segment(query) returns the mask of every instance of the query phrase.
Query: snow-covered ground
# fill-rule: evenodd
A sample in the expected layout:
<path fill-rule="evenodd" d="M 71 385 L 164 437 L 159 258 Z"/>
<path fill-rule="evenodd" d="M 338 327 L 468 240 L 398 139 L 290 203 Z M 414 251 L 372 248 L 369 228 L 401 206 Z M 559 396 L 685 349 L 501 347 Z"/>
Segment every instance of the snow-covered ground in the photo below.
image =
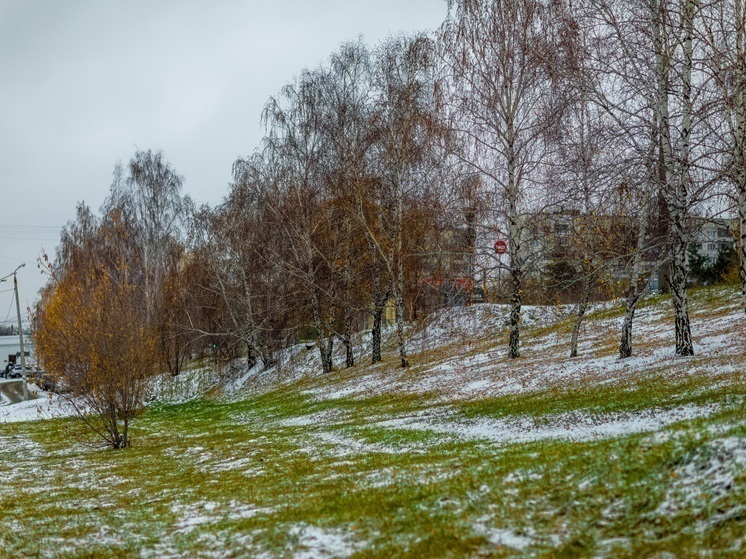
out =
<path fill-rule="evenodd" d="M 30 383 L 28 387 L 31 400 L 11 404 L 4 400 L 0 406 L 0 423 L 8 423 L 60 417 L 66 417 L 74 414 L 74 409 L 70 406 L 62 399 L 56 395 L 42 390 Z"/>
<path fill-rule="evenodd" d="M 469 438 L 514 442 L 551 438 L 586 440 L 659 430 L 678 421 L 709 416 L 719 410 L 712 405 L 651 409 L 621 414 L 600 414 L 580 411 L 546 416 L 539 426 L 528 416 L 466 422 L 445 411 L 449 402 L 543 391 L 552 387 L 620 385 L 654 374 L 675 378 L 704 374 L 716 379 L 744 370 L 746 366 L 746 323 L 736 295 L 719 309 L 691 312 L 696 356 L 684 358 L 674 356 L 673 326 L 668 300 L 639 310 L 635 319 L 634 338 L 635 355 L 620 361 L 615 350 L 622 317 L 592 318 L 593 312 L 608 311 L 620 302 L 609 302 L 593 305 L 581 333 L 580 358 L 569 358 L 569 324 L 572 306 L 524 307 L 522 359 L 508 361 L 505 346 L 494 341 L 505 334 L 508 309 L 506 305 L 489 305 L 444 309 L 410 330 L 408 343 L 412 366 L 407 370 L 381 365 L 365 368 L 353 374 L 333 374 L 302 391 L 316 400 L 365 399 L 390 393 L 430 395 L 441 406 L 442 413 L 429 413 L 427 418 L 412 416 L 393 418 L 378 424 L 382 427 L 426 430 Z M 258 366 L 237 378 L 228 388 L 236 398 L 319 377 L 320 364 L 317 352 L 298 345 L 282 355 L 279 365 L 265 372 Z M 341 418 L 297 418 L 293 420 L 320 427 L 337 425 Z M 393 350 L 394 332 L 389 330 L 386 344 Z M 364 349 L 366 338 L 361 338 L 358 349 Z M 336 357 L 338 364 L 344 359 L 340 351 Z M 565 322 L 565 328 L 550 328 Z"/>
<path fill-rule="evenodd" d="M 453 400 L 472 400 L 510 394 L 524 394 L 556 387 L 620 383 L 654 371 L 666 375 L 711 374 L 715 380 L 718 376 L 743 370 L 746 359 L 746 324 L 736 295 L 717 309 L 691 313 L 696 355 L 687 359 L 673 356 L 673 334 L 668 301 L 638 310 L 634 332 L 635 356 L 622 361 L 616 357 L 615 344 L 622 318 L 593 318 L 592 313 L 611 309 L 620 302 L 606 302 L 592 306 L 581 333 L 580 358 L 569 358 L 569 329 L 544 327 L 569 323 L 573 306 L 523 307 L 522 359 L 507 361 L 505 345 L 494 341 L 505 334 L 509 307 L 489 304 L 440 310 L 409 330 L 408 344 L 412 365 L 407 371 L 380 364 L 349 375 L 333 374 L 303 391 L 317 400 L 360 399 L 390 393 L 431 395 L 444 405 Z M 393 418 L 380 426 L 457 433 L 462 437 L 517 441 L 556 437 L 582 440 L 658 430 L 675 421 L 708 415 L 717 410 L 714 406 L 686 407 L 664 410 L 647 410 L 636 413 L 603 415 L 575 412 L 569 417 L 562 414 L 549 417 L 538 426 L 529 418 L 514 417 L 507 420 L 483 420 L 467 424 L 444 413 L 424 419 L 413 417 Z M 149 401 L 178 402 L 192 399 L 219 386 L 228 398 L 238 399 L 321 376 L 318 352 L 298 344 L 277 354 L 277 365 L 262 371 L 261 363 L 250 370 L 240 370 L 240 363 L 233 364 L 232 374 L 220 373 L 210 366 L 187 371 L 176 377 L 163 375 L 152 382 Z M 0 423 L 72 415 L 73 409 L 60 398 L 37 390 L 39 399 L 0 407 Z M 355 338 L 357 362 L 368 360 L 370 334 L 362 333 Z M 394 349 L 394 329 L 385 330 L 384 348 Z M 338 343 L 336 358 L 338 365 L 344 359 Z"/>
<path fill-rule="evenodd" d="M 151 380 L 148 395 L 148 402 L 179 403 L 195 399 L 202 396 L 211 389 L 219 385 L 223 376 L 217 368 L 208 366 L 190 369 L 175 377 L 168 374 L 159 375 Z M 12 404 L 8 399 L 3 397 L 0 401 L 0 423 L 8 423 L 64 417 L 76 415 L 77 411 L 70 403 L 66 395 L 61 395 L 45 391 L 34 385 L 29 383 L 29 391 L 33 399 Z"/>

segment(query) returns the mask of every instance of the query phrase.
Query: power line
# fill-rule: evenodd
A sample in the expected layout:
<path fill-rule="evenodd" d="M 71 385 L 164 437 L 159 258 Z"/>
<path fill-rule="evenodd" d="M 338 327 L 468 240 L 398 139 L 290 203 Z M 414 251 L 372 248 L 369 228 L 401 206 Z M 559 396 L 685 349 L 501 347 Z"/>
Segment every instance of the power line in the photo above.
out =
<path fill-rule="evenodd" d="M 16 224 L 0 223 L 0 228 L 10 229 L 31 230 L 54 230 L 59 232 L 62 228 L 61 226 L 53 225 L 38 225 L 20 224 Z"/>
<path fill-rule="evenodd" d="M 54 226 L 26 225 L 0 224 L 0 239 L 11 240 L 25 240 L 30 241 L 59 240 L 60 234 L 62 227 Z"/>
<path fill-rule="evenodd" d="M 11 298 L 10 304 L 6 318 L 3 322 L 3 324 L 7 324 L 8 323 L 10 314 L 12 309 L 13 303 L 13 298 Z"/>

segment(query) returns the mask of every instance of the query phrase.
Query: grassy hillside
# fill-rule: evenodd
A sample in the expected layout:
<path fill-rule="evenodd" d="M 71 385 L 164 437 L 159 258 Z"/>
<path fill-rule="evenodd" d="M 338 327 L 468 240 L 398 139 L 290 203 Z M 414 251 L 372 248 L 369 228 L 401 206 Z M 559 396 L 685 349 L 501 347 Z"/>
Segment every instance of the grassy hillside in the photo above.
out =
<path fill-rule="evenodd" d="M 266 372 L 248 371 L 201 398 L 177 404 L 156 403 L 134 425 L 133 447 L 123 451 L 98 450 L 77 442 L 79 424 L 70 418 L 0 425 L 0 557 L 288 557 L 299 558 L 350 557 L 575 557 L 746 557 L 746 323 L 734 289 L 695 290 L 691 304 L 696 357 L 673 358 L 672 312 L 667 298 L 652 298 L 639 312 L 635 333 L 636 356 L 621 363 L 614 355 L 622 309 L 611 304 L 596 307 L 585 329 L 578 359 L 567 358 L 571 324 L 567 308 L 527 308 L 523 357 L 515 363 L 505 359 L 506 310 L 494 305 L 444 311 L 411 330 L 412 368 L 398 370 L 393 346 L 382 364 L 318 375 L 315 354 L 299 347 L 287 352 L 278 367 Z"/>

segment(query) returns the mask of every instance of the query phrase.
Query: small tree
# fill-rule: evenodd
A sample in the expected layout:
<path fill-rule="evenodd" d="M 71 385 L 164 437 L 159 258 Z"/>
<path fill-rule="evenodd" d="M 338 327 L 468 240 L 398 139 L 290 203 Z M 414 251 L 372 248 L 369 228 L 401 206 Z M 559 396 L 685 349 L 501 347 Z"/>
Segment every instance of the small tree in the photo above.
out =
<path fill-rule="evenodd" d="M 146 308 L 141 290 L 131 279 L 134 275 L 127 257 L 127 229 L 114 218 L 107 220 L 97 231 L 92 244 L 96 249 L 85 258 L 76 259 L 78 265 L 57 271 L 50 267 L 51 278 L 36 309 L 33 333 L 36 349 L 41 363 L 65 390 L 65 396 L 83 421 L 105 445 L 117 448 L 129 447 L 129 424 L 142 408 L 148 379 L 158 371 L 156 335 L 148 325 Z"/>
<path fill-rule="evenodd" d="M 736 254 L 736 250 L 732 247 L 724 247 L 719 251 L 715 262 L 711 262 L 708 258 L 700 253 L 697 244 L 691 244 L 688 251 L 688 255 L 689 273 L 692 280 L 697 283 L 704 285 L 708 285 L 722 281 L 727 274 L 730 268 L 735 264 Z"/>

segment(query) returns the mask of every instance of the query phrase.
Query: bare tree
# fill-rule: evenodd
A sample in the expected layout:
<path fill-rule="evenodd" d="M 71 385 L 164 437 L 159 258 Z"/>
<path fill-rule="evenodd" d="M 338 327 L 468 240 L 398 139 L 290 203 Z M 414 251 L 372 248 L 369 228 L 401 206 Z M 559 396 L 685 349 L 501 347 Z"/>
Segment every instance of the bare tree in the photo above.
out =
<path fill-rule="evenodd" d="M 343 239 L 341 267 L 342 284 L 340 292 L 340 339 L 345 348 L 345 365 L 350 368 L 354 363 L 354 354 L 351 342 L 355 318 L 360 306 L 371 307 L 374 317 L 372 363 L 380 361 L 380 312 L 388 299 L 387 291 L 381 280 L 381 265 L 375 250 L 367 253 L 362 246 L 371 247 L 375 242 L 371 229 L 367 227 L 371 177 L 370 154 L 375 137 L 371 121 L 371 110 L 373 89 L 370 51 L 360 38 L 357 42 L 344 43 L 332 56 L 322 84 L 322 140 L 324 147 L 321 159 L 323 174 L 335 199 L 334 219 L 338 221 L 343 229 Z M 371 282 L 363 297 L 361 280 L 367 266 Z"/>
<path fill-rule="evenodd" d="M 398 351 L 401 367 L 409 366 L 404 330 L 405 310 L 404 300 L 405 284 L 405 211 L 408 197 L 412 197 L 426 188 L 429 167 L 432 162 L 433 147 L 435 138 L 433 111 L 437 109 L 436 85 L 433 74 L 431 41 L 422 34 L 411 37 L 393 37 L 381 44 L 375 53 L 373 122 L 376 132 L 376 142 L 372 150 L 377 180 L 370 183 L 374 201 L 379 206 L 376 214 L 359 213 L 364 220 L 375 264 L 381 263 L 385 268 L 390 292 L 395 302 Z M 380 321 L 384 291 L 376 279 L 376 301 L 374 319 Z"/>
<path fill-rule="evenodd" d="M 453 93 L 456 103 L 454 126 L 463 139 L 464 159 L 482 175 L 486 183 L 494 186 L 493 204 L 500 199 L 506 208 L 501 213 L 504 219 L 510 256 L 509 271 L 511 284 L 509 358 L 520 357 L 520 330 L 523 283 L 527 264 L 526 225 L 521 206 L 530 200 L 530 191 L 538 188 L 540 163 L 545 155 L 544 134 L 553 99 L 546 61 L 548 55 L 544 4 L 537 0 L 514 0 L 497 2 L 478 0 L 449 0 L 452 11 L 441 29 L 443 59 L 450 70 Z"/>
<path fill-rule="evenodd" d="M 670 222 L 671 248 L 671 270 L 670 281 L 675 312 L 676 354 L 685 356 L 694 354 L 688 310 L 687 287 L 687 269 L 686 265 L 688 192 L 692 109 L 691 97 L 692 47 L 692 31 L 695 5 L 693 0 L 686 0 L 679 22 L 670 21 L 670 13 L 666 0 L 651 0 L 649 5 L 654 53 L 657 98 L 654 107 L 658 127 L 662 163 L 661 190 L 667 205 Z M 672 136 L 673 129 L 670 108 L 673 76 L 674 52 L 678 47 L 679 37 L 673 37 L 671 27 L 679 23 L 683 28 L 683 62 L 681 70 L 682 85 L 680 143 L 679 152 L 675 153 L 675 140 Z"/>
<path fill-rule="evenodd" d="M 283 262 L 287 272 L 298 284 L 316 334 L 323 372 L 332 371 L 333 347 L 338 334 L 336 327 L 338 292 L 340 281 L 338 262 L 344 230 L 330 215 L 333 208 L 320 160 L 323 141 L 323 72 L 305 70 L 295 82 L 284 87 L 279 97 L 271 99 L 265 107 L 263 118 L 269 132 L 265 140 L 265 154 L 272 169 L 265 194 L 268 206 L 274 214 L 274 225 L 283 238 L 284 244 Z"/>
<path fill-rule="evenodd" d="M 644 160 L 651 186 L 664 203 L 660 218 L 662 226 L 653 229 L 667 241 L 666 263 L 670 270 L 669 280 L 675 314 L 676 355 L 690 355 L 694 353 L 688 311 L 686 250 L 691 234 L 691 212 L 705 197 L 712 182 L 706 176 L 704 147 L 711 132 L 705 124 L 710 114 L 710 104 L 700 57 L 696 57 L 693 31 L 701 11 L 695 1 L 644 0 L 625 2 L 614 0 L 590 0 L 584 5 L 586 22 L 590 22 L 594 51 L 593 63 L 596 102 L 614 119 L 615 124 L 628 138 L 631 150 L 640 162 Z"/>
<path fill-rule="evenodd" d="M 126 177 L 121 167 L 116 169 L 110 196 L 104 206 L 104 212 L 110 208 L 119 207 L 131 216 L 142 252 L 142 258 L 144 289 L 149 317 L 154 317 L 159 306 L 159 298 L 167 272 L 165 265 L 169 260 L 167 256 L 170 240 L 180 237 L 190 203 L 189 199 L 182 196 L 183 177 L 172 168 L 161 151 L 137 150 L 128 165 Z"/>
<path fill-rule="evenodd" d="M 706 45 L 706 54 L 703 58 L 709 70 L 709 75 L 718 88 L 718 112 L 722 125 L 716 128 L 721 143 L 718 150 L 722 155 L 720 161 L 721 175 L 734 186 L 739 225 L 738 243 L 740 275 L 743 307 L 746 312 L 746 2 L 742 0 L 703 2 L 702 9 L 703 30 L 698 36 Z"/>
<path fill-rule="evenodd" d="M 615 138 L 614 123 L 593 100 L 593 74 L 589 70 L 589 37 L 579 24 L 579 14 L 559 1 L 553 5 L 553 26 L 558 53 L 551 62 L 551 75 L 557 94 L 565 97 L 562 118 L 552 130 L 547 132 L 547 141 L 555 145 L 548 173 L 552 187 L 549 193 L 557 207 L 563 210 L 556 216 L 565 222 L 552 224 L 564 228 L 561 245 L 555 248 L 555 264 L 561 277 L 555 277 L 554 289 L 578 291 L 574 325 L 571 336 L 570 357 L 577 357 L 580 332 L 589 303 L 602 278 L 611 274 L 617 267 L 627 245 L 627 228 L 622 205 L 614 205 L 616 172 L 614 155 L 624 145 Z M 555 231 L 547 231 L 548 236 L 557 236 Z"/>

